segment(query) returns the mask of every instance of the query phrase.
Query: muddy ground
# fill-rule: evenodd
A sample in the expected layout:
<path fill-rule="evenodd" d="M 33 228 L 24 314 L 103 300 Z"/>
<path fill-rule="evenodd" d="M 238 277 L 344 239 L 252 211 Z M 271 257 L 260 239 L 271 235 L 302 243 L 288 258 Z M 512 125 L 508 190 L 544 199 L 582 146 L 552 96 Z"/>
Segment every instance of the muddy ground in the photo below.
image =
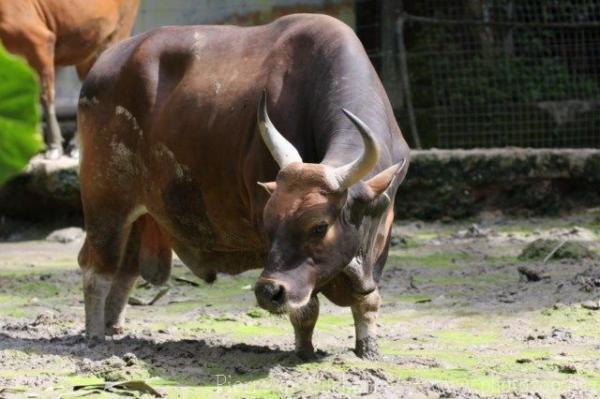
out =
<path fill-rule="evenodd" d="M 315 338 L 320 355 L 319 362 L 303 363 L 293 354 L 293 332 L 287 319 L 272 316 L 257 308 L 251 288 L 258 272 L 251 272 L 236 276 L 220 276 L 211 287 L 199 281 L 181 263 L 174 266 L 174 275 L 200 284 L 171 280 L 172 289 L 152 306 L 129 306 L 126 333 L 91 349 L 83 340 L 83 308 L 79 269 L 75 261 L 82 237 L 65 237 L 74 241 L 64 243 L 45 240 L 46 232 L 35 228 L 21 229 L 0 243 L 0 398 L 27 397 L 116 397 L 119 393 L 72 390 L 75 385 L 142 379 L 167 397 L 204 398 L 355 397 L 406 398 L 595 398 L 600 397 L 600 312 L 588 302 L 600 297 L 600 261 L 592 259 L 575 260 L 521 261 L 517 257 L 527 243 L 542 237 L 585 242 L 596 254 L 600 254 L 600 209 L 577 215 L 552 219 L 514 220 L 491 214 L 467 223 L 398 223 L 394 229 L 394 244 L 381 284 L 384 303 L 379 317 L 379 340 L 382 356 L 379 361 L 362 361 L 353 354 L 353 326 L 349 310 L 323 301 Z M 160 289 L 139 285 L 132 296 L 147 303 Z M 538 282 L 530 282 L 517 270 L 524 266 L 541 277 Z"/>

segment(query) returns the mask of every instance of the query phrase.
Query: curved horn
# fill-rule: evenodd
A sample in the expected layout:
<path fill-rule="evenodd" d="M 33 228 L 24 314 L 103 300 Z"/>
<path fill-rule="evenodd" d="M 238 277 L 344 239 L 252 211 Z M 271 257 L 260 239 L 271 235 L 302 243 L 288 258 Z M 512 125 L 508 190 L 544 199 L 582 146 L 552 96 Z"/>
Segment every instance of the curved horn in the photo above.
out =
<path fill-rule="evenodd" d="M 300 155 L 293 145 L 277 130 L 271 121 L 267 113 L 267 97 L 266 90 L 264 90 L 261 95 L 257 112 L 258 125 L 261 136 L 265 144 L 268 148 L 273 157 L 280 167 L 282 169 L 291 163 L 296 162 L 302 162 L 302 159 Z"/>
<path fill-rule="evenodd" d="M 355 160 L 345 165 L 336 168 L 334 172 L 335 176 L 340 188 L 344 189 L 348 188 L 359 181 L 369 173 L 374 168 L 378 161 L 379 157 L 379 148 L 374 138 L 373 132 L 365 123 L 352 113 L 346 109 L 342 109 L 345 114 L 354 124 L 360 133 L 365 147 L 363 154 Z"/>

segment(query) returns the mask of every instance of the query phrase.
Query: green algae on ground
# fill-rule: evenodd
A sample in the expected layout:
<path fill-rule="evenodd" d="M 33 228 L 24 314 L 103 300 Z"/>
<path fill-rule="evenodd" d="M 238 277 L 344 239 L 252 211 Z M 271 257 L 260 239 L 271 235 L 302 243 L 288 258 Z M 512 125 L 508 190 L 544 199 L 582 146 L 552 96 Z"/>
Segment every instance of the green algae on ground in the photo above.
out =
<path fill-rule="evenodd" d="M 520 260 L 542 260 L 551 255 L 551 259 L 572 259 L 577 260 L 594 258 L 595 256 L 594 252 L 587 248 L 583 243 L 570 241 L 562 243 L 558 240 L 546 239 L 537 239 L 526 246 L 522 251 L 518 258 Z"/>
<path fill-rule="evenodd" d="M 399 266 L 408 268 L 419 267 L 429 267 L 434 269 L 439 268 L 445 269 L 448 268 L 459 268 L 461 263 L 472 259 L 472 255 L 462 252 L 433 254 L 422 256 L 402 254 L 400 251 L 392 250 L 388 258 L 387 267 L 393 268 L 395 266 Z"/>

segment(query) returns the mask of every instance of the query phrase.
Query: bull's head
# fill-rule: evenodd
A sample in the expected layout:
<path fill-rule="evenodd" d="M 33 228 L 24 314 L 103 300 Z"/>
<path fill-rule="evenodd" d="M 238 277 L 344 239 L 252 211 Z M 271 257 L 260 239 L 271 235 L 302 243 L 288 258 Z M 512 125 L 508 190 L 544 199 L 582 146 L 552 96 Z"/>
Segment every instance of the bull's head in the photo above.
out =
<path fill-rule="evenodd" d="M 394 165 L 365 181 L 361 181 L 377 164 L 379 156 L 378 146 L 369 127 L 357 117 L 347 110 L 342 110 L 356 127 L 364 143 L 364 151 L 357 159 L 343 166 L 335 167 L 323 164 L 304 163 L 295 147 L 279 133 L 267 115 L 266 96 L 263 92 L 258 109 L 258 124 L 263 140 L 280 168 L 275 182 L 260 183 L 271 195 L 264 209 L 263 222 L 271 243 L 266 265 L 255 287 L 255 294 L 260 305 L 271 312 L 281 313 L 297 309 L 305 305 L 313 294 L 350 264 L 355 262 L 360 251 L 360 262 L 374 262 L 376 256 L 372 256 L 374 235 L 372 225 L 379 222 L 384 214 L 391 213 L 391 196 L 398 184 L 391 184 L 403 168 L 404 162 Z M 385 241 L 389 232 L 389 227 L 385 233 Z"/>

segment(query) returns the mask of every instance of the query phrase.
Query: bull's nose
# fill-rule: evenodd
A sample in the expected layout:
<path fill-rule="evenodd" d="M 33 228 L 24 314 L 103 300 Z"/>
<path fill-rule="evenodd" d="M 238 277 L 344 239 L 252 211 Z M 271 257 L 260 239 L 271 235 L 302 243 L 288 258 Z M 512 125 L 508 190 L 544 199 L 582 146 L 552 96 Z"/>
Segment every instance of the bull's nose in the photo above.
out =
<path fill-rule="evenodd" d="M 286 291 L 284 286 L 274 281 L 258 281 L 255 288 L 255 295 L 260 306 L 271 311 L 277 311 L 285 304 L 286 298 Z"/>

